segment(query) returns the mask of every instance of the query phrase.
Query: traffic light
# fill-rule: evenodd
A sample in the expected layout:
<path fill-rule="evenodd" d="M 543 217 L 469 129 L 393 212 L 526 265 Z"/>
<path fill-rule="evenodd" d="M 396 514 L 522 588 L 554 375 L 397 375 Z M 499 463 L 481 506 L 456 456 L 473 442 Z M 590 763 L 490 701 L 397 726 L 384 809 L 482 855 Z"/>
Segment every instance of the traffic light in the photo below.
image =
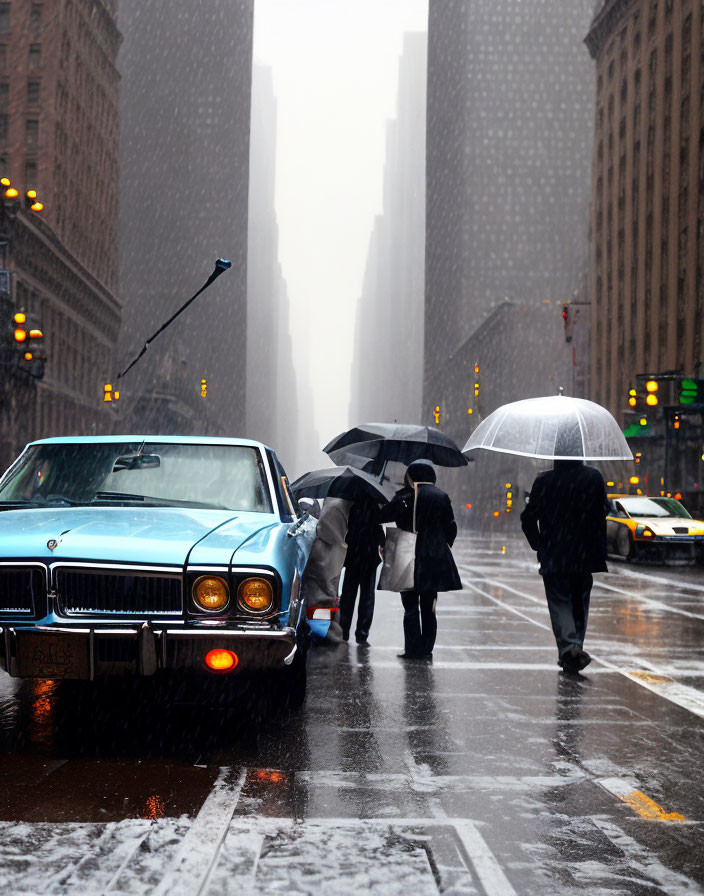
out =
<path fill-rule="evenodd" d="M 0 180 L 0 184 L 2 187 L 4 192 L 3 194 L 5 199 L 14 200 L 18 198 L 19 194 L 16 188 L 12 187 L 11 180 L 7 177 L 2 177 Z"/>
<path fill-rule="evenodd" d="M 435 407 L 434 412 L 434 417 L 436 425 L 438 425 L 440 421 L 440 407 L 439 405 Z"/>
<path fill-rule="evenodd" d="M 646 404 L 651 407 L 658 406 L 658 396 L 659 384 L 657 380 L 652 379 L 647 381 L 645 385 L 646 391 Z"/>
<path fill-rule="evenodd" d="M 201 397 L 207 397 L 207 380 L 205 379 L 201 379 Z"/>
<path fill-rule="evenodd" d="M 104 395 L 103 402 L 117 402 L 120 397 L 120 392 L 116 390 L 113 390 L 112 384 L 104 384 Z"/>
<path fill-rule="evenodd" d="M 31 188 L 26 191 L 25 198 L 25 208 L 30 211 L 35 212 L 41 212 L 44 208 L 43 203 L 38 199 L 36 190 Z"/>
<path fill-rule="evenodd" d="M 700 379 L 686 378 L 678 380 L 678 404 L 685 406 L 693 406 L 704 405 L 704 380 Z"/>
<path fill-rule="evenodd" d="M 636 407 L 637 403 L 637 390 L 634 388 L 630 388 L 629 393 L 628 403 L 630 407 Z"/>
<path fill-rule="evenodd" d="M 22 310 L 14 313 L 12 323 L 14 343 L 17 351 L 17 368 L 37 379 L 43 378 L 46 358 L 44 351 L 43 332 L 39 324 Z"/>
<path fill-rule="evenodd" d="M 570 307 L 570 302 L 563 302 L 562 307 L 562 316 L 565 336 L 565 340 L 568 344 L 572 341 L 573 335 L 573 328 L 574 322 Z"/>

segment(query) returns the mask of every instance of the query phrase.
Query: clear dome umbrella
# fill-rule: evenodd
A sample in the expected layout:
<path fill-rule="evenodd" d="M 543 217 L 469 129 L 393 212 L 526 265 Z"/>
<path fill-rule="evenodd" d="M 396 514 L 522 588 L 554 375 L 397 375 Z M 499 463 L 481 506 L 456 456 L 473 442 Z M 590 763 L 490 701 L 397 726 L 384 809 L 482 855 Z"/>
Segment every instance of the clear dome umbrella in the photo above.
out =
<path fill-rule="evenodd" d="M 613 416 L 603 407 L 588 400 L 559 395 L 521 400 L 501 406 L 478 425 L 463 449 L 464 453 L 480 448 L 492 451 L 537 458 L 559 460 L 581 459 L 587 461 L 620 460 L 633 460 L 633 455 L 621 430 Z"/>

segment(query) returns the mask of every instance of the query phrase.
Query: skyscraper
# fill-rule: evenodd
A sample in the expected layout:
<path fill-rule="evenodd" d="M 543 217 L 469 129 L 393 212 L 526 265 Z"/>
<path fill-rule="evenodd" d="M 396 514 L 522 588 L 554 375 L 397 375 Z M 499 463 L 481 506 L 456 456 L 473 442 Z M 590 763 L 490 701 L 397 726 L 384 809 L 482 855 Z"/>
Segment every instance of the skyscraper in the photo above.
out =
<path fill-rule="evenodd" d="M 445 359 L 466 342 L 498 304 L 508 299 L 517 307 L 536 308 L 550 302 L 559 318 L 562 302 L 573 299 L 586 265 L 592 128 L 593 87 L 589 72 L 589 59 L 582 42 L 592 11 L 592 0 L 525 0 L 519 4 L 510 0 L 431 0 L 429 8 L 425 356 L 424 420 L 431 422 L 437 398 L 426 391 L 430 381 L 436 383 Z M 564 346 L 546 346 L 541 314 L 536 313 L 534 325 L 527 319 L 522 341 L 526 364 L 551 364 Z M 458 408 L 468 400 L 464 395 L 457 395 Z"/>
<path fill-rule="evenodd" d="M 387 124 L 383 206 L 375 220 L 370 240 L 362 292 L 358 308 L 353 362 L 350 419 L 355 423 L 365 421 L 389 421 L 418 422 L 421 408 L 423 357 L 423 303 L 425 192 L 425 110 L 427 39 L 426 33 L 409 33 L 404 36 L 399 66 L 397 113 Z"/>
<path fill-rule="evenodd" d="M 141 424 L 161 429 L 182 426 L 202 432 L 242 435 L 245 430 L 247 283 L 247 221 L 253 0 L 213 0 L 197 5 L 188 0 L 122 0 L 119 13 L 125 41 L 118 61 L 122 78 L 121 271 L 125 310 L 120 350 L 123 361 L 206 280 L 218 255 L 232 260 L 232 266 L 156 343 L 122 383 L 127 415 Z M 166 353 L 170 353 L 172 374 L 161 367 Z M 207 379 L 207 397 L 201 398 L 201 379 Z"/>
<path fill-rule="evenodd" d="M 18 364 L 18 347 L 3 340 L 3 375 L 0 396 L 3 438 L 0 447 L 0 463 L 6 463 L 27 440 L 41 436 L 109 430 L 113 421 L 101 405 L 103 377 L 112 375 L 121 308 L 117 295 L 117 256 L 119 88 L 116 59 L 120 41 L 114 1 L 96 0 L 89 4 L 67 0 L 16 0 L 0 3 L 0 175 L 10 178 L 19 195 L 13 199 L 4 194 L 0 218 L 0 262 L 4 272 L 0 289 L 0 325 L 5 335 L 16 310 L 32 314 L 44 333 L 44 377 L 39 381 Z M 35 189 L 44 209 L 34 212 L 25 207 L 26 191 Z"/>

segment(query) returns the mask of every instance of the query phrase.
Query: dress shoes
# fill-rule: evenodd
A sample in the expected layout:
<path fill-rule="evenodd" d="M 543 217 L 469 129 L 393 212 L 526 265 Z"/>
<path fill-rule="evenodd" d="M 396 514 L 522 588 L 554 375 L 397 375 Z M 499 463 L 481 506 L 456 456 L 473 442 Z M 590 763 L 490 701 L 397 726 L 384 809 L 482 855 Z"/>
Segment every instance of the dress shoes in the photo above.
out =
<path fill-rule="evenodd" d="M 344 629 L 343 627 L 342 634 L 342 640 L 345 641 L 349 641 L 349 636 L 350 634 L 349 629 Z"/>

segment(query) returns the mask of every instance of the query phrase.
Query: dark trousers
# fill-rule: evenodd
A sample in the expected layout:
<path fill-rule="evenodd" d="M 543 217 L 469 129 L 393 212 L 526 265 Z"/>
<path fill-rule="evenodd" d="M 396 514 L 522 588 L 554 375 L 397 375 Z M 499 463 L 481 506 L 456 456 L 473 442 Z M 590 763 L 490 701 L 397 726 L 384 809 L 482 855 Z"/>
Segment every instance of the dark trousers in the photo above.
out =
<path fill-rule="evenodd" d="M 543 575 L 543 579 L 552 627 L 560 657 L 574 647 L 582 651 L 587 626 L 591 591 L 593 580 L 591 573 L 574 573 L 576 574 Z"/>
<path fill-rule="evenodd" d="M 415 590 L 401 592 L 401 597 L 404 610 L 404 652 L 411 655 L 422 656 L 432 653 L 437 633 L 437 621 L 435 611 L 437 592 L 419 592 Z"/>
<path fill-rule="evenodd" d="M 358 589 L 360 594 L 357 614 L 356 637 L 367 637 L 372 623 L 375 600 L 375 583 L 377 563 L 373 560 L 360 563 L 356 562 L 346 566 L 340 603 L 340 623 L 343 631 L 348 631 L 351 627 L 357 593 Z"/>

